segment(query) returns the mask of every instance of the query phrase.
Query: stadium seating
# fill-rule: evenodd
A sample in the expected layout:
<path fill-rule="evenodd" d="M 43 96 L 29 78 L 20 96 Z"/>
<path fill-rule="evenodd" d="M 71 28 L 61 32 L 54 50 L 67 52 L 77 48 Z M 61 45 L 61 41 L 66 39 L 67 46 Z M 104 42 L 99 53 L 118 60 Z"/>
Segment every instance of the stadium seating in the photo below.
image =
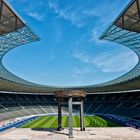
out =
<path fill-rule="evenodd" d="M 24 116 L 34 115 L 47 114 L 56 114 L 57 112 L 57 103 L 54 96 L 52 95 L 45 95 L 23 94 L 1 93 L 0 96 L 0 121 L 7 120 L 13 118 Z M 119 115 L 123 116 L 132 117 L 140 115 L 140 95 L 139 91 L 134 93 L 129 93 L 101 94 L 91 94 L 86 96 L 84 102 L 84 112 L 87 114 L 106 114 Z M 62 107 L 62 113 L 68 113 L 68 109 L 66 104 L 65 103 Z M 73 113 L 78 113 L 79 111 L 79 106 L 75 105 L 73 107 Z"/>

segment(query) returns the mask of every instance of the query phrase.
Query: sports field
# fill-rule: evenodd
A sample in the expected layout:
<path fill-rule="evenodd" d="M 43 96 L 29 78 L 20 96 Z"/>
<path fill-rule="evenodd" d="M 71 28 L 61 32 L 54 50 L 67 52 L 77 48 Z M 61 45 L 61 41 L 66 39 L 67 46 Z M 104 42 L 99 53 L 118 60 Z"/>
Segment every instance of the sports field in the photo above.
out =
<path fill-rule="evenodd" d="M 57 116 L 44 116 L 37 118 L 37 119 L 30 122 L 22 126 L 21 128 L 56 128 L 58 127 L 57 122 Z M 109 119 L 106 119 L 100 116 L 86 116 L 85 115 L 84 120 L 85 127 L 117 127 L 122 126 L 122 125 L 116 122 Z M 73 116 L 73 127 L 80 127 L 80 117 L 78 116 Z M 62 119 L 62 126 L 64 127 L 68 127 L 68 116 L 63 116 Z"/>

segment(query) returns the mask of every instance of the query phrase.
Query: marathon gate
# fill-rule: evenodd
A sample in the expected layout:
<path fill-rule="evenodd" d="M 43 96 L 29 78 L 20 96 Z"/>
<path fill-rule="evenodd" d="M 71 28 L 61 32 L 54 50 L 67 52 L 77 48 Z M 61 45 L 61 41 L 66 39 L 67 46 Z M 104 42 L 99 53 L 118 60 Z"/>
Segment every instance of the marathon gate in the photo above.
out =
<path fill-rule="evenodd" d="M 62 102 L 64 102 L 68 101 L 68 105 L 69 119 L 68 123 L 69 127 L 69 137 L 72 138 L 73 138 L 73 134 L 72 119 L 72 113 L 73 105 L 80 105 L 80 127 L 81 131 L 84 131 L 85 130 L 84 125 L 84 107 L 83 100 L 86 95 L 87 94 L 83 91 L 79 90 L 65 90 L 67 91 L 63 91 L 57 92 L 55 94 L 56 99 L 57 97 L 58 109 L 58 126 L 57 130 L 59 131 L 63 130 L 62 125 L 62 112 L 61 105 L 62 107 Z M 73 101 L 73 99 L 78 99 L 75 101 Z M 66 99 L 68 100 L 65 100 Z"/>

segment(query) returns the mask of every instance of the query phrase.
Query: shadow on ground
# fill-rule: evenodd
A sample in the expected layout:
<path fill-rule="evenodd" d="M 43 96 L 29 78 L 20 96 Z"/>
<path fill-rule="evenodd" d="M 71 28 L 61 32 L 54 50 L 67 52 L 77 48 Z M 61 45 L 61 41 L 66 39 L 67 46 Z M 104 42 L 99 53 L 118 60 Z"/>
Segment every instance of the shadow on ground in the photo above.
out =
<path fill-rule="evenodd" d="M 57 134 L 67 135 L 67 136 L 69 135 L 65 133 L 67 132 L 59 131 L 58 132 L 56 128 L 55 128 L 33 128 L 30 130 L 37 131 L 43 131 L 52 132 L 49 134 L 47 135 L 54 135 L 51 133 Z"/>

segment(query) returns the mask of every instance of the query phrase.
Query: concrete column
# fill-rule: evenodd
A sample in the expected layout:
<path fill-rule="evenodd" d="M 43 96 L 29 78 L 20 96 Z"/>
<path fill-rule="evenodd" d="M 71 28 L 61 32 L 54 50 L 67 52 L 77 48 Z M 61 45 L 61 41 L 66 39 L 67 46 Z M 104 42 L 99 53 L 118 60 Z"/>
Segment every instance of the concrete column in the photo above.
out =
<path fill-rule="evenodd" d="M 80 128 L 81 126 L 81 131 L 85 131 L 84 124 L 84 108 L 83 99 L 82 99 L 80 107 L 80 126 L 81 124 Z"/>
<path fill-rule="evenodd" d="M 61 98 L 59 96 L 58 101 L 58 126 L 57 130 L 59 131 L 63 130 L 62 125 L 62 117 L 61 104 Z"/>
<path fill-rule="evenodd" d="M 72 97 L 69 97 L 68 101 L 68 105 L 69 115 L 69 138 L 73 138 L 73 133 L 72 120 Z"/>

